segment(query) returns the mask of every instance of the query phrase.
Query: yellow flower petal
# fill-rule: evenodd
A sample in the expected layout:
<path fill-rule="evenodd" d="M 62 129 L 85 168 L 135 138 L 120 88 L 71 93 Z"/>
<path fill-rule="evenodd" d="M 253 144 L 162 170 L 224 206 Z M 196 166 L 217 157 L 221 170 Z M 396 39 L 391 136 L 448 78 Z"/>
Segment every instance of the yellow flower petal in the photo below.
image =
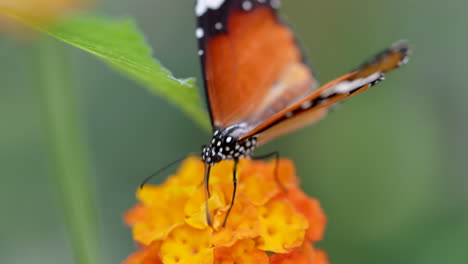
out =
<path fill-rule="evenodd" d="M 170 264 L 175 263 L 200 264 L 278 263 L 327 264 L 326 254 L 320 251 L 315 251 L 309 242 L 321 240 L 326 220 L 319 203 L 300 190 L 292 162 L 280 159 L 278 170 L 280 182 L 289 189 L 287 193 L 283 192 L 275 180 L 274 169 L 276 165 L 275 161 L 267 162 L 241 161 L 238 170 L 238 187 L 234 205 L 227 221 L 227 226 L 222 226 L 229 207 L 233 192 L 232 175 L 234 162 L 221 162 L 212 168 L 210 179 L 211 196 L 208 200 L 213 227 L 206 224 L 205 191 L 203 184 L 204 165 L 199 158 L 189 158 L 183 164 L 176 174 L 170 176 L 167 181 L 159 186 L 146 186 L 137 192 L 139 203 L 125 215 L 125 222 L 132 227 L 135 241 L 147 246 L 127 259 L 127 264 Z M 269 258 L 267 252 L 275 254 Z"/>
<path fill-rule="evenodd" d="M 220 210 L 214 219 L 214 225 L 216 232 L 213 233 L 213 244 L 217 247 L 230 247 L 239 240 L 242 240 L 248 238 L 254 238 L 258 236 L 260 231 L 260 224 L 257 207 L 253 206 L 245 196 L 239 195 L 236 199 L 232 210 L 227 222 L 226 227 L 222 227 L 227 210 Z"/>
<path fill-rule="evenodd" d="M 183 208 L 185 205 L 189 197 L 188 193 L 183 190 L 177 190 L 176 188 L 156 187 L 147 185 L 143 188 L 138 190 L 137 195 L 142 203 L 143 208 L 147 208 L 144 213 L 140 212 L 139 213 L 142 220 L 137 222 L 133 225 L 133 232 L 135 240 L 143 244 L 147 245 L 153 241 L 156 240 L 164 239 L 173 228 L 184 223 L 184 214 L 183 210 L 171 210 L 168 205 L 174 206 L 174 208 Z"/>
<path fill-rule="evenodd" d="M 188 157 L 182 164 L 175 175 L 170 176 L 166 182 L 168 184 L 174 186 L 193 186 L 197 187 L 203 184 L 204 176 L 204 164 L 199 157 Z"/>
<path fill-rule="evenodd" d="M 295 211 L 292 205 L 286 200 L 273 200 L 259 209 L 261 226 L 260 231 L 260 236 L 257 240 L 259 245 L 258 247 L 263 250 L 279 253 L 286 253 L 299 246 L 303 243 L 305 232 L 308 227 L 307 219 L 302 215 Z"/>
<path fill-rule="evenodd" d="M 232 187 L 232 175 L 234 166 L 234 162 L 232 161 L 224 161 L 217 164 L 211 168 L 210 179 L 210 185 L 213 187 L 217 185 L 231 185 Z M 241 161 L 238 168 L 238 171 L 242 169 L 243 164 Z"/>
<path fill-rule="evenodd" d="M 213 248 L 211 245 L 211 230 L 209 229 L 202 230 L 196 229 L 187 225 L 183 225 L 174 229 L 162 243 L 160 253 L 164 264 L 212 264 L 214 259 L 213 252 Z"/>
<path fill-rule="evenodd" d="M 257 249 L 254 241 L 250 239 L 246 239 L 238 242 L 231 247 L 220 247 L 215 249 L 215 264 L 237 264 L 235 263 L 244 264 L 268 264 L 269 262 L 268 255 L 263 251 Z"/>
<path fill-rule="evenodd" d="M 245 193 L 249 198 L 252 203 L 256 205 L 263 205 L 269 201 L 273 197 L 281 191 L 278 186 L 278 183 L 273 180 L 265 180 L 262 174 L 258 172 L 246 172 L 245 174 L 249 173 L 247 177 L 242 177 L 242 182 L 241 180 L 242 185 L 241 192 Z"/>
<path fill-rule="evenodd" d="M 185 222 L 191 226 L 199 229 L 203 229 L 208 227 L 206 219 L 206 209 L 205 192 L 204 188 L 199 188 L 189 200 L 185 206 Z M 224 199 L 224 194 L 218 189 L 211 191 L 211 195 L 208 201 L 210 212 L 210 216 L 213 216 L 215 211 L 219 209 L 227 206 L 226 202 Z"/>

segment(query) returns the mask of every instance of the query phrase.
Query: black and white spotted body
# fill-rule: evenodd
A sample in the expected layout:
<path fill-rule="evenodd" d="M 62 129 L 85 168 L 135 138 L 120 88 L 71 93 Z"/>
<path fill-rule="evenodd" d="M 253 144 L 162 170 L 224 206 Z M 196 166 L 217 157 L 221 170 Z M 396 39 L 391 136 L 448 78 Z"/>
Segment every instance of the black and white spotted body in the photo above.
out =
<path fill-rule="evenodd" d="M 249 157 L 252 153 L 256 147 L 257 141 L 256 137 L 249 138 L 239 141 L 235 135 L 235 131 L 240 128 L 232 126 L 224 129 L 215 129 L 213 133 L 211 143 L 207 146 L 203 146 L 202 151 L 202 160 L 207 164 L 213 165 L 223 160 L 238 160 L 245 157 Z"/>

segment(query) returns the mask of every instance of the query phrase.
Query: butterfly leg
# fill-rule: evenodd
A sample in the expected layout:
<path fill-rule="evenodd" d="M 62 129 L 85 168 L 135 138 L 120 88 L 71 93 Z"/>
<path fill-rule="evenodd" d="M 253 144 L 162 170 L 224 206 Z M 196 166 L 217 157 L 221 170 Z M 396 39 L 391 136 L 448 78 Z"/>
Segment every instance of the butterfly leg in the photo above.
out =
<path fill-rule="evenodd" d="M 264 155 L 258 156 L 252 156 L 251 158 L 254 160 L 258 160 L 267 159 L 271 157 L 273 157 L 275 158 L 275 162 L 274 173 L 275 180 L 280 188 L 285 192 L 287 192 L 287 188 L 282 184 L 280 179 L 279 178 L 279 173 L 278 169 L 279 165 L 279 161 L 280 155 L 278 151 L 275 151 Z"/>
<path fill-rule="evenodd" d="M 205 164 L 205 176 L 204 180 L 205 186 L 205 196 L 206 212 L 206 216 L 207 224 L 212 227 L 212 223 L 210 215 L 209 205 L 208 201 L 210 196 L 209 183 L 209 179 L 210 175 L 211 165 L 207 164 Z"/>
<path fill-rule="evenodd" d="M 231 211 L 234 204 L 236 192 L 237 186 L 237 179 L 236 172 L 237 174 L 238 159 L 234 160 L 233 175 L 233 193 L 230 205 L 225 217 L 223 224 L 223 228 L 224 227 L 226 226 L 228 217 Z"/>
<path fill-rule="evenodd" d="M 190 153 L 188 154 L 183 156 L 173 161 L 167 165 L 165 167 L 161 168 L 152 174 L 147 177 L 141 182 L 140 187 L 141 188 L 142 188 L 146 185 L 148 181 L 155 177 L 159 175 L 163 172 L 177 163 L 180 162 L 185 159 L 189 156 L 192 155 L 196 155 L 200 156 L 202 154 L 200 153 Z"/>

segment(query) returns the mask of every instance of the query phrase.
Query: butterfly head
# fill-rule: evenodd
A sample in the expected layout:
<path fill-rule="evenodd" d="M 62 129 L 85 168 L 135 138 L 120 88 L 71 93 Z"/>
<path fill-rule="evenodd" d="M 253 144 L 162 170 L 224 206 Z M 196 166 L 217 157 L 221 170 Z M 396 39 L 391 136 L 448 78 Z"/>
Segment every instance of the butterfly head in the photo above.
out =
<path fill-rule="evenodd" d="M 203 161 L 207 164 L 213 165 L 223 160 L 237 160 L 250 155 L 253 151 L 257 143 L 257 139 L 254 137 L 246 139 L 241 141 L 226 130 L 216 129 L 213 134 L 211 142 L 208 146 L 203 146 L 202 151 L 202 157 Z"/>

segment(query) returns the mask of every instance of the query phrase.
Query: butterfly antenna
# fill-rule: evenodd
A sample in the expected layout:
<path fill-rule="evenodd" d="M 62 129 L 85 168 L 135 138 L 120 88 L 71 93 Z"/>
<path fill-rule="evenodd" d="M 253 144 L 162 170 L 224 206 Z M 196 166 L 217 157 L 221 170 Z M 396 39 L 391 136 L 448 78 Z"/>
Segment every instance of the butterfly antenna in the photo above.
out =
<path fill-rule="evenodd" d="M 140 187 L 141 188 L 143 188 L 147 183 L 149 181 L 156 176 L 163 172 L 177 163 L 185 159 L 189 156 L 194 155 L 201 155 L 201 153 L 189 153 L 175 160 L 163 167 L 158 170 L 147 177 L 141 182 Z"/>
<path fill-rule="evenodd" d="M 204 180 L 205 188 L 205 202 L 206 207 L 205 209 L 207 225 L 212 226 L 212 221 L 210 216 L 209 203 L 210 194 L 209 185 L 209 179 L 210 175 L 211 165 L 207 163 L 206 165 L 205 163 L 205 176 Z"/>
<path fill-rule="evenodd" d="M 287 193 L 288 191 L 286 187 L 281 181 L 279 177 L 279 173 L 278 169 L 279 165 L 279 161 L 280 155 L 278 151 L 275 151 L 264 155 L 258 156 L 252 156 L 251 158 L 254 160 L 261 160 L 266 159 L 272 157 L 274 157 L 275 161 L 274 174 L 275 180 L 280 188 L 281 190 L 282 188 L 283 192 Z"/>

